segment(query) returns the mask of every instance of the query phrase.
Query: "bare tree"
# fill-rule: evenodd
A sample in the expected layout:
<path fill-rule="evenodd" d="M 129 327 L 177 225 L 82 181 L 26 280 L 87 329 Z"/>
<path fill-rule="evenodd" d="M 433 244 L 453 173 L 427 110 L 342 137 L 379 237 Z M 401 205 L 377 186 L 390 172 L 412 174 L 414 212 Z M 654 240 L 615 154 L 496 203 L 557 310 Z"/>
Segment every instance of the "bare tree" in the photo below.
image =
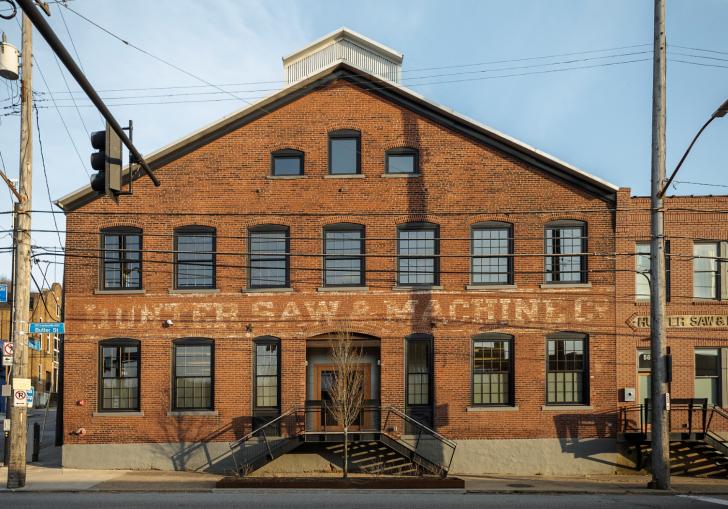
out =
<path fill-rule="evenodd" d="M 330 410 L 332 417 L 343 427 L 344 435 L 344 454 L 343 477 L 348 478 L 348 435 L 350 426 L 359 419 L 363 405 L 365 392 L 364 383 L 365 378 L 362 369 L 362 360 L 363 354 L 362 350 L 354 345 L 352 334 L 347 326 L 333 339 L 332 350 L 332 359 L 334 367 L 334 378 L 330 389 L 331 405 Z"/>

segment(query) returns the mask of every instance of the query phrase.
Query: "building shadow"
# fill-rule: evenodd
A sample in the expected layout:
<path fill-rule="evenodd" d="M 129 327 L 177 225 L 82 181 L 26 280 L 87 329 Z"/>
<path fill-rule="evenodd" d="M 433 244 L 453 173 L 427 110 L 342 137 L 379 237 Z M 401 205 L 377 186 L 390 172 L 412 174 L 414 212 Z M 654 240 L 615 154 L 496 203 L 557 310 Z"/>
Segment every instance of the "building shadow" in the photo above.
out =
<path fill-rule="evenodd" d="M 578 459 L 583 459 L 610 466 L 621 467 L 626 466 L 614 461 L 610 461 L 600 456 L 613 455 L 618 452 L 616 441 L 616 434 L 618 411 L 611 411 L 595 413 L 583 413 L 561 414 L 554 416 L 554 424 L 562 452 L 569 454 Z"/>

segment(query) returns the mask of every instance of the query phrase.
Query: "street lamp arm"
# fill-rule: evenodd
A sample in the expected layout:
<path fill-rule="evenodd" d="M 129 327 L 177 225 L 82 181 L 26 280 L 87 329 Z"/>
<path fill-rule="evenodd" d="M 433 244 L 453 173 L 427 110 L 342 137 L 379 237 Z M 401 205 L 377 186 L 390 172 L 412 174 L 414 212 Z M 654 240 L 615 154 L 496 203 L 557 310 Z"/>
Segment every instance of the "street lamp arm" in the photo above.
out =
<path fill-rule="evenodd" d="M 708 126 L 708 125 L 718 116 L 714 114 L 709 118 L 697 133 L 686 150 L 675 169 L 667 180 L 663 187 L 657 195 L 658 198 L 662 198 L 666 192 L 673 180 L 698 138 L 702 133 Z"/>

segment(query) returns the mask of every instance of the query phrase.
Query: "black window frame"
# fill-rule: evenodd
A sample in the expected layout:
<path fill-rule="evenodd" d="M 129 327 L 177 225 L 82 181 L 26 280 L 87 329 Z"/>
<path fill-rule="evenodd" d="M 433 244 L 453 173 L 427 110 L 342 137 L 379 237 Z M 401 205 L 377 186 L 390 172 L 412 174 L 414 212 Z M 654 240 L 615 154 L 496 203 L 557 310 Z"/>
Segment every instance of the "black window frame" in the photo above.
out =
<path fill-rule="evenodd" d="M 138 290 L 143 289 L 143 228 L 130 226 L 115 227 L 105 228 L 101 230 L 101 250 L 100 287 L 103 290 Z M 123 286 L 122 282 L 123 265 L 131 263 L 138 263 L 139 284 L 135 286 Z M 120 254 L 118 261 L 106 261 L 106 236 L 119 236 L 119 247 L 118 251 Z M 119 264 L 120 276 L 120 286 L 110 286 L 107 284 L 106 271 L 106 263 L 112 263 Z M 134 250 L 130 250 L 126 248 L 126 236 L 138 236 L 139 247 L 138 251 Z M 138 252 L 138 260 L 131 260 L 122 256 L 121 252 Z M 122 238 L 124 243 L 122 248 Z"/>
<path fill-rule="evenodd" d="M 402 175 L 421 175 L 419 155 L 419 151 L 417 149 L 410 147 L 399 147 L 390 149 L 385 152 L 385 174 Z M 391 171 L 389 156 L 413 156 L 413 172 L 401 171 Z"/>
<path fill-rule="evenodd" d="M 471 338 L 471 405 L 475 407 L 511 407 L 515 406 L 515 368 L 514 335 L 499 333 L 486 333 L 476 335 Z M 508 366 L 507 379 L 508 383 L 507 400 L 505 403 L 475 403 L 475 386 L 476 364 L 475 350 L 477 342 L 505 342 L 508 346 Z M 487 371 L 483 370 L 478 374 L 489 373 L 499 373 L 501 372 Z"/>
<path fill-rule="evenodd" d="M 338 224 L 328 225 L 323 228 L 323 241 L 322 245 L 323 259 L 323 264 L 322 285 L 325 287 L 337 288 L 335 287 L 363 287 L 366 283 L 366 278 L 365 233 L 365 226 L 357 223 L 336 223 Z M 339 260 L 358 259 L 360 262 L 360 267 L 359 282 L 355 284 L 332 284 L 327 282 L 327 263 L 329 259 L 333 260 L 335 259 Z M 334 232 L 359 232 L 361 236 L 360 239 L 360 255 L 330 255 L 327 251 L 327 234 Z"/>
<path fill-rule="evenodd" d="M 546 224 L 544 228 L 544 282 L 549 285 L 570 284 L 584 284 L 588 283 L 588 258 L 587 254 L 588 244 L 588 225 L 586 221 L 576 220 L 558 220 Z M 559 241 L 558 253 L 556 251 L 556 240 L 563 237 L 551 235 L 554 253 L 548 254 L 549 230 L 555 231 L 575 228 L 581 228 L 581 233 L 580 237 L 581 243 L 581 248 L 579 254 L 564 254 L 560 252 L 561 246 Z M 580 262 L 579 272 L 580 276 L 578 281 L 572 280 L 563 280 L 561 275 L 562 271 L 553 267 L 560 266 L 560 258 L 574 258 L 578 257 Z M 568 271 L 562 273 L 573 274 L 575 271 Z M 551 259 L 551 271 L 547 268 Z M 570 240 L 574 237 L 566 237 Z"/>
<path fill-rule="evenodd" d="M 279 338 L 271 336 L 261 336 L 253 340 L 253 394 L 253 410 L 255 414 L 272 412 L 276 413 L 280 412 L 281 404 L 281 342 Z M 275 345 L 277 349 L 276 352 L 277 371 L 275 376 L 277 384 L 276 404 L 272 406 L 258 406 L 258 358 L 257 347 L 262 345 Z M 269 375 L 259 375 L 262 376 L 271 376 Z"/>
<path fill-rule="evenodd" d="M 544 380 L 545 396 L 545 406 L 588 406 L 590 403 L 590 366 L 589 343 L 589 337 L 587 334 L 571 332 L 562 332 L 546 335 L 545 362 L 545 371 L 546 375 Z M 549 384 L 548 375 L 552 372 L 556 373 L 565 372 L 577 372 L 580 370 L 551 370 L 549 364 L 549 341 L 582 341 L 583 365 L 583 369 L 581 370 L 582 398 L 580 402 L 569 402 L 549 401 Z"/>
<path fill-rule="evenodd" d="M 195 411 L 212 411 L 215 407 L 215 341 L 210 338 L 189 337 L 185 338 L 180 338 L 172 341 L 172 396 L 171 407 L 172 411 L 182 412 Z M 177 377 L 177 346 L 209 346 L 210 350 L 210 405 L 207 407 L 179 407 L 177 404 L 177 382 L 178 378 L 204 378 L 202 377 L 193 377 L 189 376 Z"/>
<path fill-rule="evenodd" d="M 271 152 L 271 164 L 270 175 L 274 177 L 290 177 L 303 176 L 305 172 L 304 162 L 305 160 L 305 155 L 303 151 L 290 148 L 286 148 Z M 296 174 L 282 174 L 280 175 L 276 173 L 276 159 L 295 159 L 299 160 L 300 172 Z"/>
<path fill-rule="evenodd" d="M 432 335 L 422 333 L 410 334 L 405 339 L 405 391 L 404 398 L 406 407 L 432 407 L 434 400 L 434 339 Z M 427 358 L 427 384 L 428 393 L 427 402 L 423 403 L 411 403 L 409 398 L 410 374 L 420 374 L 420 372 L 410 372 L 409 352 L 413 344 L 424 344 L 428 347 Z"/>
<path fill-rule="evenodd" d="M 290 229 L 287 225 L 273 224 L 251 226 L 248 230 L 248 251 L 247 280 L 248 288 L 253 289 L 276 288 L 291 288 L 290 273 L 290 247 L 291 243 L 290 236 Z M 255 234 L 276 233 L 281 233 L 282 231 L 285 235 L 285 253 L 283 257 L 285 261 L 285 280 L 283 285 L 273 284 L 253 285 L 253 256 L 265 256 L 253 254 L 253 237 Z M 271 260 L 279 260 L 281 255 L 269 255 Z"/>
<path fill-rule="evenodd" d="M 216 228 L 207 226 L 197 225 L 189 225 L 176 228 L 174 231 L 174 273 L 173 277 L 175 290 L 208 290 L 217 288 L 216 267 L 216 257 L 217 241 Z M 212 269 L 211 280 L 211 285 L 199 286 L 188 285 L 180 286 L 179 281 L 179 270 L 180 266 L 179 257 L 179 240 L 180 236 L 210 236 L 212 240 L 212 248 L 210 264 Z"/>
<path fill-rule="evenodd" d="M 438 224 L 426 222 L 412 222 L 402 224 L 397 226 L 396 253 L 396 286 L 403 287 L 420 287 L 424 288 L 438 286 L 440 281 L 440 232 L 440 227 Z M 400 244 L 402 241 L 400 234 L 405 231 L 423 231 L 421 230 L 433 231 L 434 235 L 433 239 L 434 245 L 434 254 L 429 256 L 400 255 Z M 403 273 L 400 268 L 400 261 L 403 259 L 428 259 L 433 258 L 433 279 L 431 283 L 402 283 L 401 278 Z"/>
<path fill-rule="evenodd" d="M 471 266 L 470 275 L 470 285 L 477 286 L 513 285 L 515 280 L 514 275 L 514 249 L 515 247 L 512 223 L 499 221 L 488 221 L 473 224 L 471 227 L 470 238 L 470 262 Z M 493 255 L 475 255 L 475 232 L 485 230 L 504 230 L 507 232 L 508 252 L 505 256 L 501 254 Z M 507 265 L 506 282 L 476 282 L 475 277 L 476 273 L 475 268 L 475 258 L 507 258 Z M 482 274 L 500 274 L 502 273 L 484 273 Z"/>
<path fill-rule="evenodd" d="M 361 174 L 361 131 L 350 129 L 341 129 L 339 130 L 328 132 L 328 174 L 337 176 L 344 175 L 356 175 Z M 348 139 L 352 139 L 356 141 L 356 169 L 354 173 L 334 173 L 333 171 L 332 150 L 333 140 L 346 140 Z"/>
<path fill-rule="evenodd" d="M 122 413 L 139 412 L 141 408 L 141 392 L 142 370 L 141 341 L 129 338 L 115 338 L 98 341 L 98 369 L 97 390 L 98 396 L 97 407 L 99 412 L 110 413 Z M 137 364 L 136 369 L 137 373 L 137 377 L 125 377 L 117 376 L 112 379 L 137 378 L 137 395 L 136 399 L 137 403 L 136 407 L 122 408 L 104 407 L 104 396 L 103 398 L 104 385 L 103 380 L 108 377 L 103 377 L 104 365 L 104 348 L 116 348 L 120 350 L 127 348 L 137 348 Z M 119 350 L 118 357 L 121 362 L 123 352 Z"/>

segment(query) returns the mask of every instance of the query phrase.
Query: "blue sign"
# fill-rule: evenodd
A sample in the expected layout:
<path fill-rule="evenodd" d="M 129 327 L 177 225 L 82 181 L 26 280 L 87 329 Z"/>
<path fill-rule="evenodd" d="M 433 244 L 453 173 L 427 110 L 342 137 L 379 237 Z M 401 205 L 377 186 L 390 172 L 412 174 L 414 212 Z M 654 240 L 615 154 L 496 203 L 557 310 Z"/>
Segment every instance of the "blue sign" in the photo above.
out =
<path fill-rule="evenodd" d="M 7 284 L 0 284 L 0 303 L 6 303 L 7 301 Z"/>
<path fill-rule="evenodd" d="M 50 322 L 48 323 L 30 323 L 30 328 L 29 332 L 32 334 L 37 333 L 64 334 L 64 322 Z"/>
<path fill-rule="evenodd" d="M 40 339 L 29 339 L 28 342 L 28 346 L 29 348 L 40 352 L 42 350 L 41 341 Z"/>
<path fill-rule="evenodd" d="M 34 388 L 30 387 L 26 392 L 27 397 L 26 398 L 27 405 L 28 409 L 33 407 L 34 393 Z"/>

